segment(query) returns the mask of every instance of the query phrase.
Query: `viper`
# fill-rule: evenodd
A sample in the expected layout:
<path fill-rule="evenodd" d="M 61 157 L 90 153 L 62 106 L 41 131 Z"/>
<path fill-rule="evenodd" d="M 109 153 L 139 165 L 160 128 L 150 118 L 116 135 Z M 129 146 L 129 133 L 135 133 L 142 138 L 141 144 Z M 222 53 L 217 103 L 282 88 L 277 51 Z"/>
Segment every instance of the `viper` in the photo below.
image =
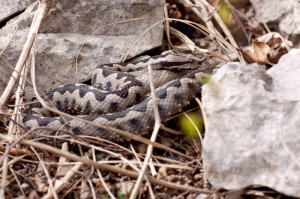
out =
<path fill-rule="evenodd" d="M 201 87 L 205 78 L 209 76 L 216 65 L 216 61 L 211 63 L 206 56 L 198 57 L 193 55 L 171 50 L 165 52 L 160 55 L 132 62 L 120 64 L 108 64 L 97 67 L 92 75 L 91 86 L 84 84 L 69 84 L 58 87 L 44 95 L 44 99 L 51 106 L 59 110 L 77 117 L 97 124 L 109 126 L 135 134 L 142 136 L 148 136 L 154 125 L 154 114 L 153 101 L 151 96 L 149 96 L 150 90 L 149 76 L 147 70 L 148 65 L 152 66 L 153 71 L 155 91 L 159 113 L 162 122 L 181 112 L 189 105 L 193 98 L 201 94 Z M 66 117 L 62 118 L 44 108 L 40 102 L 36 101 L 28 106 L 22 113 L 20 121 L 23 126 L 28 130 L 38 127 L 49 127 L 46 129 L 40 129 L 35 131 L 35 136 L 44 135 L 55 135 L 57 129 L 69 130 L 78 135 L 85 135 L 98 137 L 116 142 L 120 142 L 129 141 L 129 138 L 120 135 L 94 126 L 78 120 Z"/>

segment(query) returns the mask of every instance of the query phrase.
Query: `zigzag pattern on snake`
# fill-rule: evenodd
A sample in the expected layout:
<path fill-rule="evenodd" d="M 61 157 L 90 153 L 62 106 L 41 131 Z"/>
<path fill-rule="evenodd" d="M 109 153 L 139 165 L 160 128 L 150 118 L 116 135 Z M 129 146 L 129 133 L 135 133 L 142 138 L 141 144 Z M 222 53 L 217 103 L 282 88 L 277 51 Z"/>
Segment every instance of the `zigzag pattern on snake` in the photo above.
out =
<path fill-rule="evenodd" d="M 142 136 L 148 136 L 154 125 L 154 114 L 152 100 L 148 95 L 150 91 L 147 68 L 150 63 L 152 66 L 158 106 L 160 116 L 163 123 L 167 119 L 181 112 L 190 102 L 193 98 L 201 93 L 201 87 L 203 82 L 203 78 L 212 72 L 212 68 L 200 58 L 175 51 L 166 51 L 161 55 L 135 62 L 123 64 L 113 64 L 103 65 L 95 69 L 92 79 L 92 86 L 81 84 L 70 84 L 59 87 L 46 94 L 46 98 L 51 101 L 51 105 L 59 110 L 79 117 L 97 124 L 107 125 L 122 130 Z M 68 129 L 64 124 L 61 118 L 43 108 L 39 102 L 35 102 L 23 111 L 21 121 L 26 129 L 32 129 L 38 127 L 47 127 L 55 129 Z M 74 119 L 65 118 L 74 133 L 78 135 L 87 135 L 99 137 L 116 142 L 121 142 L 128 141 L 128 138 L 123 137 L 115 133 L 104 130 Z M 56 131 L 42 130 L 37 130 L 34 135 L 55 135 Z"/>

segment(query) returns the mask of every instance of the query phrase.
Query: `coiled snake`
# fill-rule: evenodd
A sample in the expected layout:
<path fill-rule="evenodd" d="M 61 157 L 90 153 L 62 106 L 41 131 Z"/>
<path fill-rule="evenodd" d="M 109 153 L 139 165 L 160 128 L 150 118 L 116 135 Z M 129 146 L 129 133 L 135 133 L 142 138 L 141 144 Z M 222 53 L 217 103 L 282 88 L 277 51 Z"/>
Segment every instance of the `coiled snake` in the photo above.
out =
<path fill-rule="evenodd" d="M 212 70 L 210 65 L 201 58 L 175 51 L 166 51 L 163 54 L 136 62 L 121 64 L 113 64 L 103 65 L 95 69 L 92 79 L 92 86 L 81 84 L 70 84 L 59 87 L 46 94 L 46 99 L 50 101 L 50 104 L 59 110 L 79 117 L 97 124 L 107 125 L 122 130 L 142 136 L 147 136 L 153 127 L 154 123 L 154 113 L 153 109 L 152 98 L 147 96 L 150 91 L 148 78 L 147 66 L 151 64 L 154 74 L 154 81 L 159 112 L 162 122 L 180 112 L 188 105 L 193 98 L 201 93 L 201 88 L 203 81 L 203 77 L 208 75 Z M 39 102 L 35 102 L 25 109 L 22 114 L 21 121 L 27 130 L 39 127 L 48 127 L 53 129 L 53 131 L 45 130 L 36 130 L 35 135 L 45 134 L 48 135 L 55 135 L 55 129 L 71 129 L 76 135 L 87 135 L 99 137 L 117 142 L 121 142 L 128 141 L 128 138 L 119 135 L 68 117 L 64 117 L 69 126 L 65 125 L 62 119 L 44 108 Z M 205 70 L 202 68 L 210 68 Z"/>

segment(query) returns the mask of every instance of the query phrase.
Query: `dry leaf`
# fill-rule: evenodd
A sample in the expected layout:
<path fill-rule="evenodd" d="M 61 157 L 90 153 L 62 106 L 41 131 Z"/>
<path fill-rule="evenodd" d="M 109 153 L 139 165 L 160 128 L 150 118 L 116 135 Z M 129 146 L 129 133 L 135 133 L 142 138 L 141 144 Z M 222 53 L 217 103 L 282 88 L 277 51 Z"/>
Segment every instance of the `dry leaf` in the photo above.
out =
<path fill-rule="evenodd" d="M 287 53 L 288 51 L 292 46 L 291 42 L 283 38 L 280 34 L 276 33 L 272 32 L 274 33 L 269 33 L 258 38 L 258 40 L 252 40 L 253 52 L 247 49 L 248 50 L 240 50 L 245 59 L 248 63 L 255 63 L 255 62 L 259 64 L 273 65 L 277 63 L 281 56 Z"/>
<path fill-rule="evenodd" d="M 258 41 L 261 42 L 268 44 L 270 47 L 272 49 L 278 52 L 285 50 L 289 51 L 292 47 L 292 42 L 286 39 L 278 33 L 276 32 L 271 32 L 257 38 Z"/>
<path fill-rule="evenodd" d="M 259 64 L 271 64 L 268 60 L 268 55 L 270 51 L 270 47 L 266 44 L 261 42 L 255 41 L 257 40 L 252 40 L 253 52 L 252 52 L 248 49 L 244 51 L 242 49 L 241 52 L 248 63 L 253 63 L 255 62 Z"/>

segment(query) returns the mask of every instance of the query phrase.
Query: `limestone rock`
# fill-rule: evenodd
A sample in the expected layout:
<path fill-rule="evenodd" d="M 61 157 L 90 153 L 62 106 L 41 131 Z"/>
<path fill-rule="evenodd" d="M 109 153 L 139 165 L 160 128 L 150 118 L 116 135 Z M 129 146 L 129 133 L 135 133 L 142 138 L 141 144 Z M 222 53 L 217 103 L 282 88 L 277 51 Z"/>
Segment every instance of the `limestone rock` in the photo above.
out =
<path fill-rule="evenodd" d="M 299 17 L 300 6 L 299 2 L 296 0 L 250 0 L 251 3 L 255 10 L 256 18 L 259 22 L 263 23 L 274 22 L 279 22 L 279 25 L 280 31 L 287 35 L 293 35 L 300 34 L 300 15 Z"/>
<path fill-rule="evenodd" d="M 203 104 L 207 117 L 207 129 L 204 140 L 203 147 L 203 161 L 205 174 L 212 185 L 216 188 L 235 189 L 239 189 L 249 185 L 260 185 L 267 186 L 285 194 L 296 197 L 300 197 L 300 190 L 299 186 L 300 180 L 300 166 L 299 162 L 300 152 L 300 83 L 299 79 L 300 73 L 300 50 L 292 50 L 281 58 L 278 64 L 266 71 L 264 67 L 254 64 L 247 66 L 243 66 L 238 63 L 229 63 L 220 68 L 211 78 L 210 82 L 203 87 Z"/>
<path fill-rule="evenodd" d="M 27 6 L 36 1 L 37 0 L 1 0 L 0 13 L 0 23 L 1 23 L 7 20 L 11 17 L 17 14 L 18 13 L 24 11 Z"/>
<path fill-rule="evenodd" d="M 101 64 L 110 63 L 121 62 L 125 54 L 144 31 L 159 20 L 157 19 L 147 19 L 131 21 L 126 23 L 120 23 L 106 28 L 102 27 L 99 32 L 93 33 L 103 25 L 122 20 L 143 17 L 163 17 L 163 5 L 165 1 L 155 0 L 134 0 L 129 2 L 113 0 L 113 1 L 100 0 L 82 1 L 76 1 L 60 0 L 55 3 L 47 15 L 47 19 L 41 28 L 40 32 L 37 37 L 36 46 L 36 61 L 37 85 L 44 91 L 48 91 L 60 85 L 70 83 L 75 83 L 77 78 L 79 82 L 86 81 L 91 76 L 93 69 Z M 30 4 L 25 11 L 8 22 L 0 31 L 0 53 L 9 42 L 9 44 L 4 53 L 4 57 L 11 65 L 15 65 L 22 49 L 29 30 L 29 28 L 36 10 L 36 5 Z M 162 24 L 156 26 L 144 35 L 129 53 L 129 58 L 161 45 L 163 29 Z M 11 71 L 4 63 L 0 62 L 0 93 L 2 92 L 11 73 Z M 78 66 L 75 65 L 75 57 L 79 55 Z M 26 94 L 31 98 L 30 88 L 28 87 Z M 83 48 L 79 51 L 82 44 L 84 44 Z"/>

